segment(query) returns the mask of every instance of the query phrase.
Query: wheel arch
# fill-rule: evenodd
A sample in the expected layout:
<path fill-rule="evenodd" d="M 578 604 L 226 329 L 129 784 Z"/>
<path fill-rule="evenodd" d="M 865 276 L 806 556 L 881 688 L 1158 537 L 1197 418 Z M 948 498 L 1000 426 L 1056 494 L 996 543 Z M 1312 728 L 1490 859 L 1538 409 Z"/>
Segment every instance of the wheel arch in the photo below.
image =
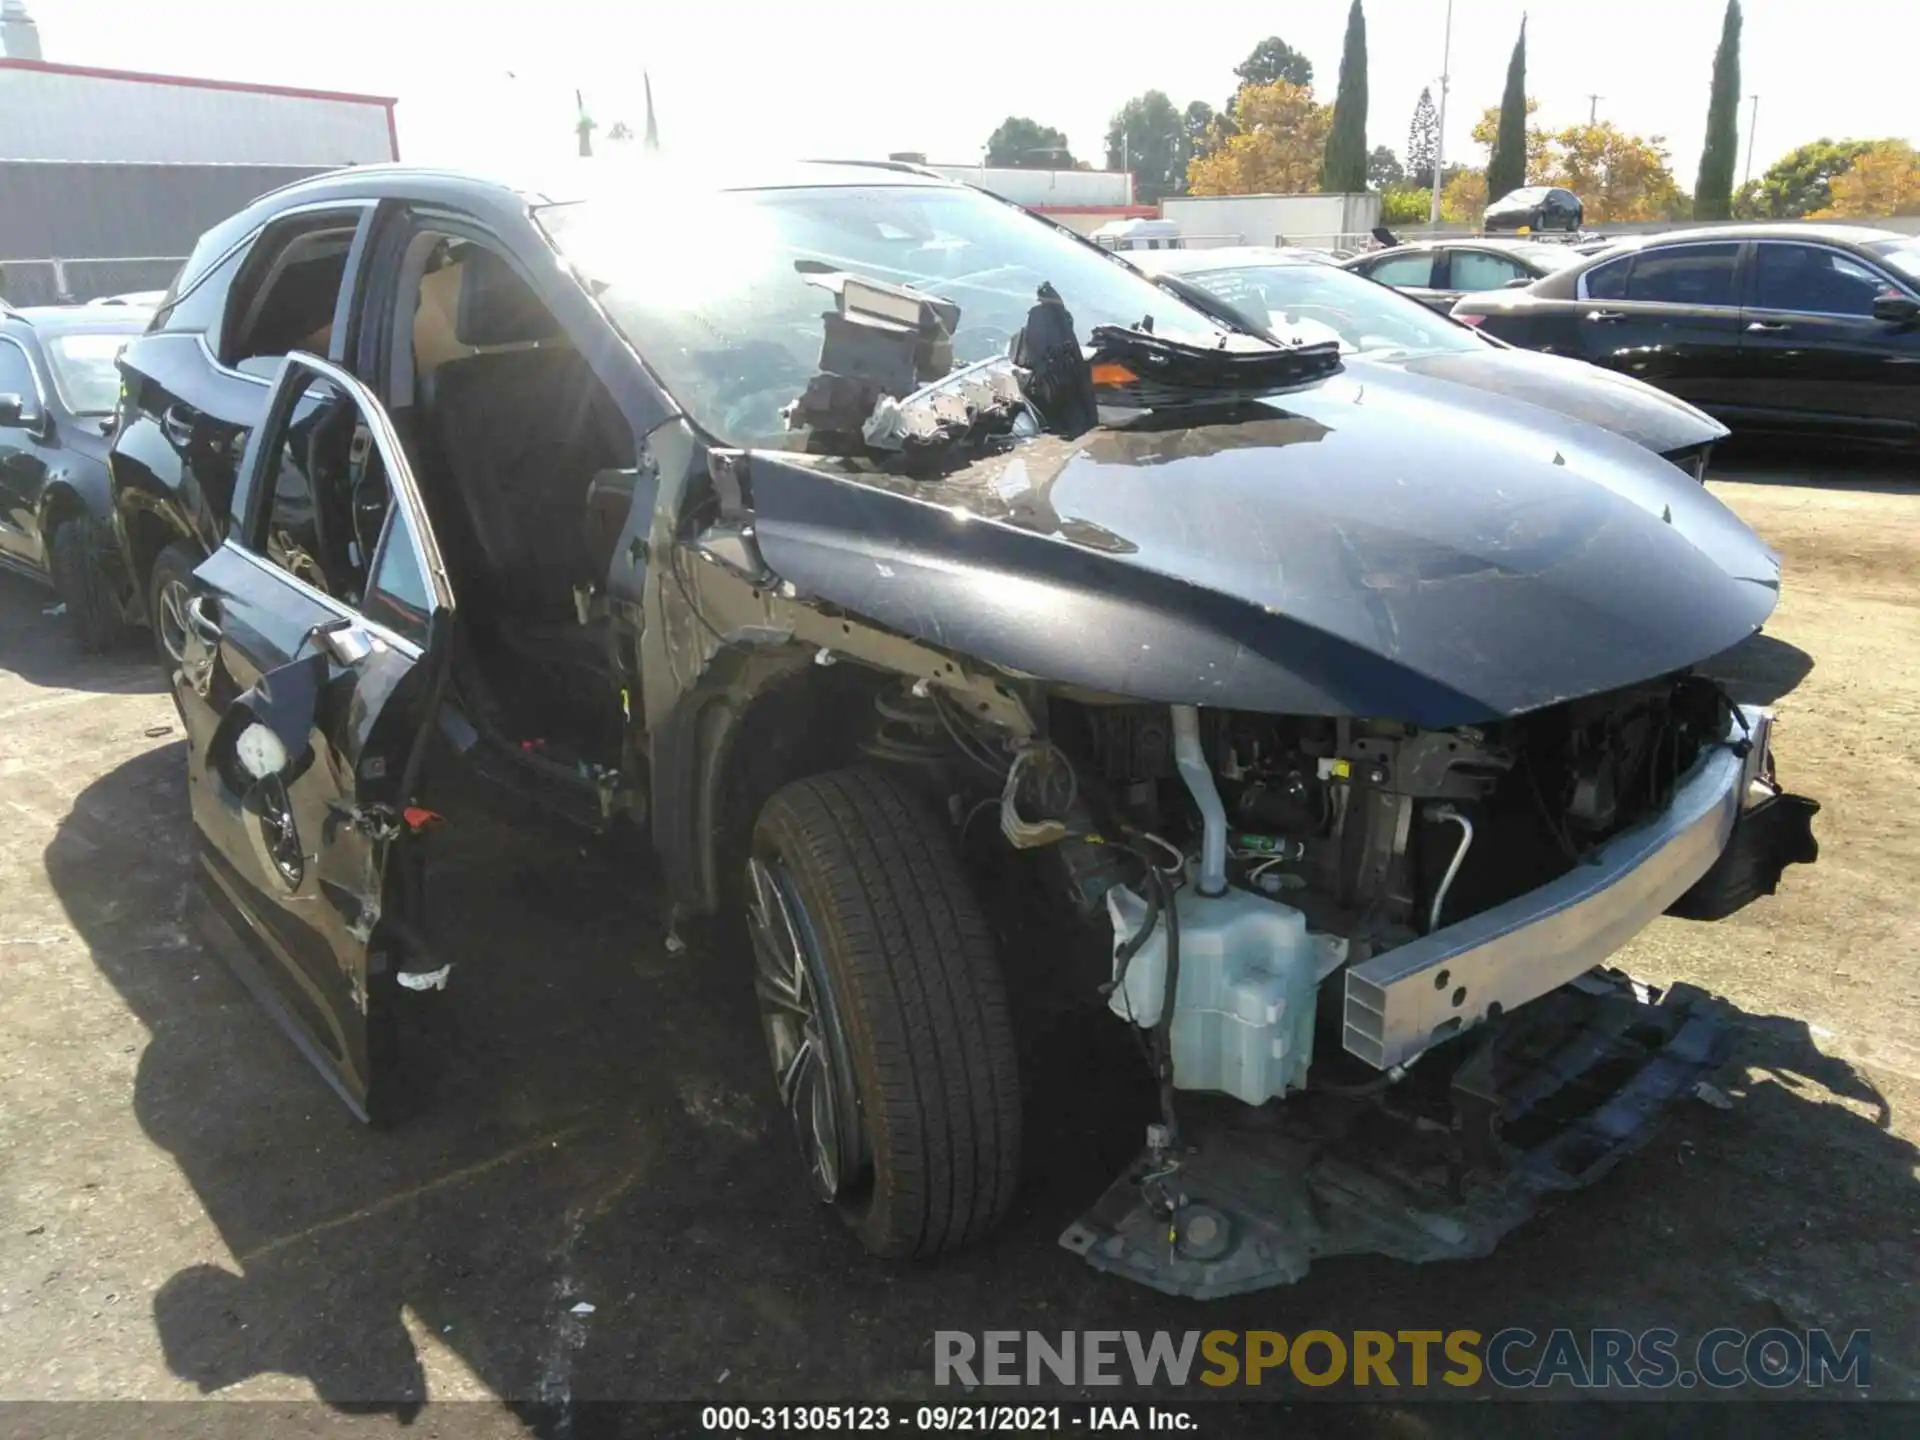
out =
<path fill-rule="evenodd" d="M 654 785 L 651 829 L 677 915 L 704 916 L 715 914 L 729 889 L 728 859 L 743 847 L 761 805 L 787 782 L 853 762 L 868 728 L 874 694 L 901 676 L 855 663 L 821 666 L 811 649 L 789 646 L 718 659 L 708 678 L 676 706 L 655 739 L 651 763 Z"/>

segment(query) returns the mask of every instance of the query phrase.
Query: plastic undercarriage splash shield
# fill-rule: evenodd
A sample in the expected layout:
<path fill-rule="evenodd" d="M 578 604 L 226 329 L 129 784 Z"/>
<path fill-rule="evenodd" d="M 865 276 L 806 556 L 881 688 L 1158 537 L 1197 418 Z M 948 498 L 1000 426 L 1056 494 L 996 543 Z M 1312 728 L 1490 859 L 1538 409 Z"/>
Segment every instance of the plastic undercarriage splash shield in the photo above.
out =
<path fill-rule="evenodd" d="M 1413 1262 L 1482 1257 L 1550 1195 L 1588 1185 L 1647 1139 L 1669 1101 L 1688 1094 L 1724 1057 L 1727 1029 L 1691 987 L 1677 987 L 1659 1000 L 1616 970 L 1595 971 L 1425 1057 L 1390 1089 L 1339 1094 L 1315 1090 L 1257 1110 L 1224 1103 L 1217 1119 L 1190 1102 L 1186 1148 L 1176 1157 L 1142 1156 L 1060 1240 L 1093 1265 L 1168 1293 L 1206 1299 L 1296 1282 L 1320 1257 L 1371 1252 Z"/>

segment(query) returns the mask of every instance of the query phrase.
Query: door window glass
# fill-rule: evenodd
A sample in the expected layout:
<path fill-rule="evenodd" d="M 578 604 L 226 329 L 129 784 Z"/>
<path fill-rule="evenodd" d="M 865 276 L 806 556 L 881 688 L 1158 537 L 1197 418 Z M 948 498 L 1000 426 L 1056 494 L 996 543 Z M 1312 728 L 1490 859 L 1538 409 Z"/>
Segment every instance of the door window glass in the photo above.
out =
<path fill-rule="evenodd" d="M 1875 298 L 1892 290 L 1888 283 L 1861 264 L 1836 251 L 1808 245 L 1768 243 L 1757 246 L 1754 301 L 1757 308 L 1849 316 L 1871 317 Z"/>
<path fill-rule="evenodd" d="M 1453 252 L 1451 260 L 1451 289 L 1471 292 L 1502 288 L 1516 279 L 1531 279 L 1529 272 L 1509 257 L 1482 251 L 1458 250 Z"/>
<path fill-rule="evenodd" d="M 401 507 L 390 507 L 387 525 L 376 556 L 372 578 L 364 609 L 366 616 L 423 648 L 428 641 L 428 623 L 432 608 L 430 588 L 419 558 L 410 523 Z"/>
<path fill-rule="evenodd" d="M 1738 243 L 1728 242 L 1643 250 L 1635 259 L 1628 284 L 1627 300 L 1690 306 L 1731 306 L 1735 304 L 1734 277 Z"/>
<path fill-rule="evenodd" d="M 1625 298 L 1631 257 L 1613 261 L 1597 267 L 1586 274 L 1583 281 L 1585 295 L 1592 300 L 1620 300 Z"/>
<path fill-rule="evenodd" d="M 262 480 L 269 487 L 261 505 L 261 522 L 252 547 L 275 565 L 314 588 L 351 605 L 359 605 L 364 591 L 367 562 L 384 523 L 390 498 L 381 456 L 353 401 L 325 380 L 314 380 L 281 433 L 262 441 L 272 447 Z"/>
<path fill-rule="evenodd" d="M 1380 262 L 1367 272 L 1372 279 L 1387 285 L 1401 287 L 1425 287 L 1430 284 L 1432 268 L 1432 255 L 1420 253 L 1390 258 Z"/>
<path fill-rule="evenodd" d="M 332 324 L 359 215 L 357 211 L 340 216 L 301 219 L 296 230 L 266 233 L 254 247 L 248 264 L 232 289 L 221 353 L 226 363 L 245 372 L 271 377 L 279 358 L 296 349 L 324 355 L 330 346 Z"/>
<path fill-rule="evenodd" d="M 26 356 L 19 347 L 11 343 L 0 341 L 0 394 L 18 395 L 28 405 L 38 405 L 34 376 Z"/>

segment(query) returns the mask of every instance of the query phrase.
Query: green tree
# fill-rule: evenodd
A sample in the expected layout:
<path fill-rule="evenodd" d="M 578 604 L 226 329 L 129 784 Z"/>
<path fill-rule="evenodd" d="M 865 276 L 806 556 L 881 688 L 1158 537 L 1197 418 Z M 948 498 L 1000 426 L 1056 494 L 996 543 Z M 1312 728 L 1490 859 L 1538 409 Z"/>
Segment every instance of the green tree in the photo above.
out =
<path fill-rule="evenodd" d="M 1872 141 L 1850 139 L 1837 141 L 1824 137 L 1794 149 L 1769 167 L 1762 177 L 1743 186 L 1735 207 L 1737 219 L 1798 219 L 1832 204 L 1832 182 L 1873 146 Z"/>
<path fill-rule="evenodd" d="M 1366 189 L 1368 160 L 1366 132 L 1368 102 L 1366 30 L 1361 0 L 1352 0 L 1348 17 L 1331 130 L 1329 134 L 1320 177 L 1322 190 L 1329 193 L 1354 192 Z"/>
<path fill-rule="evenodd" d="M 1525 89 L 1526 48 L 1526 23 L 1523 16 L 1521 29 L 1510 58 L 1498 123 L 1486 174 L 1486 187 L 1491 202 L 1527 184 L 1528 154 L 1527 100 Z"/>
<path fill-rule="evenodd" d="M 1389 146 L 1376 146 L 1369 154 L 1367 165 L 1367 179 L 1369 188 L 1382 191 L 1402 185 L 1407 179 L 1407 173 L 1395 152 Z"/>
<path fill-rule="evenodd" d="M 1738 149 L 1738 107 L 1740 96 L 1740 45 L 1742 18 L 1739 0 L 1728 0 L 1720 43 L 1715 57 L 1705 140 L 1695 190 L 1694 218 L 1699 219 L 1725 219 L 1730 217 L 1734 174 Z"/>
<path fill-rule="evenodd" d="M 1311 87 L 1313 80 L 1313 65 L 1305 55 L 1295 50 L 1279 37 L 1271 36 L 1260 42 L 1234 72 L 1243 87 L 1249 85 L 1266 85 L 1281 80 L 1297 85 Z"/>
<path fill-rule="evenodd" d="M 1406 168 L 1413 185 L 1430 188 L 1434 181 L 1433 172 L 1439 146 L 1438 141 L 1439 129 L 1437 112 L 1429 88 L 1422 88 L 1411 123 L 1408 142 Z"/>
<path fill-rule="evenodd" d="M 987 143 L 986 162 L 989 166 L 1008 168 L 1071 169 L 1076 167 L 1064 133 L 1025 117 L 1009 116 L 992 132 Z"/>
<path fill-rule="evenodd" d="M 1135 178 L 1136 200 L 1151 205 L 1169 194 L 1181 193 L 1186 178 L 1187 156 L 1185 117 L 1162 91 L 1151 90 L 1128 101 L 1112 118 L 1106 138 L 1106 161 L 1108 170 L 1128 169 Z"/>

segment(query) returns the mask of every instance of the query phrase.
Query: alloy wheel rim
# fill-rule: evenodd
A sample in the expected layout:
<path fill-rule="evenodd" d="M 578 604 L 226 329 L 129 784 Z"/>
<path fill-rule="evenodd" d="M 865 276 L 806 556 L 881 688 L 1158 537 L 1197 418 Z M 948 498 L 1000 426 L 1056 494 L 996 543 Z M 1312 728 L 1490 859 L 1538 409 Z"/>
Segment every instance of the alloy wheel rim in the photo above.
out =
<path fill-rule="evenodd" d="M 189 598 L 186 584 L 176 579 L 169 579 L 161 587 L 159 597 L 159 636 L 162 647 L 174 664 L 183 664 L 186 634 L 185 608 Z"/>
<path fill-rule="evenodd" d="M 747 921 L 755 957 L 755 991 L 782 1108 L 787 1112 L 800 1145 L 810 1187 L 820 1200 L 831 1203 L 845 1194 L 865 1164 L 865 1147 L 843 1030 L 821 960 L 817 938 L 783 863 L 755 856 L 748 863 Z"/>

